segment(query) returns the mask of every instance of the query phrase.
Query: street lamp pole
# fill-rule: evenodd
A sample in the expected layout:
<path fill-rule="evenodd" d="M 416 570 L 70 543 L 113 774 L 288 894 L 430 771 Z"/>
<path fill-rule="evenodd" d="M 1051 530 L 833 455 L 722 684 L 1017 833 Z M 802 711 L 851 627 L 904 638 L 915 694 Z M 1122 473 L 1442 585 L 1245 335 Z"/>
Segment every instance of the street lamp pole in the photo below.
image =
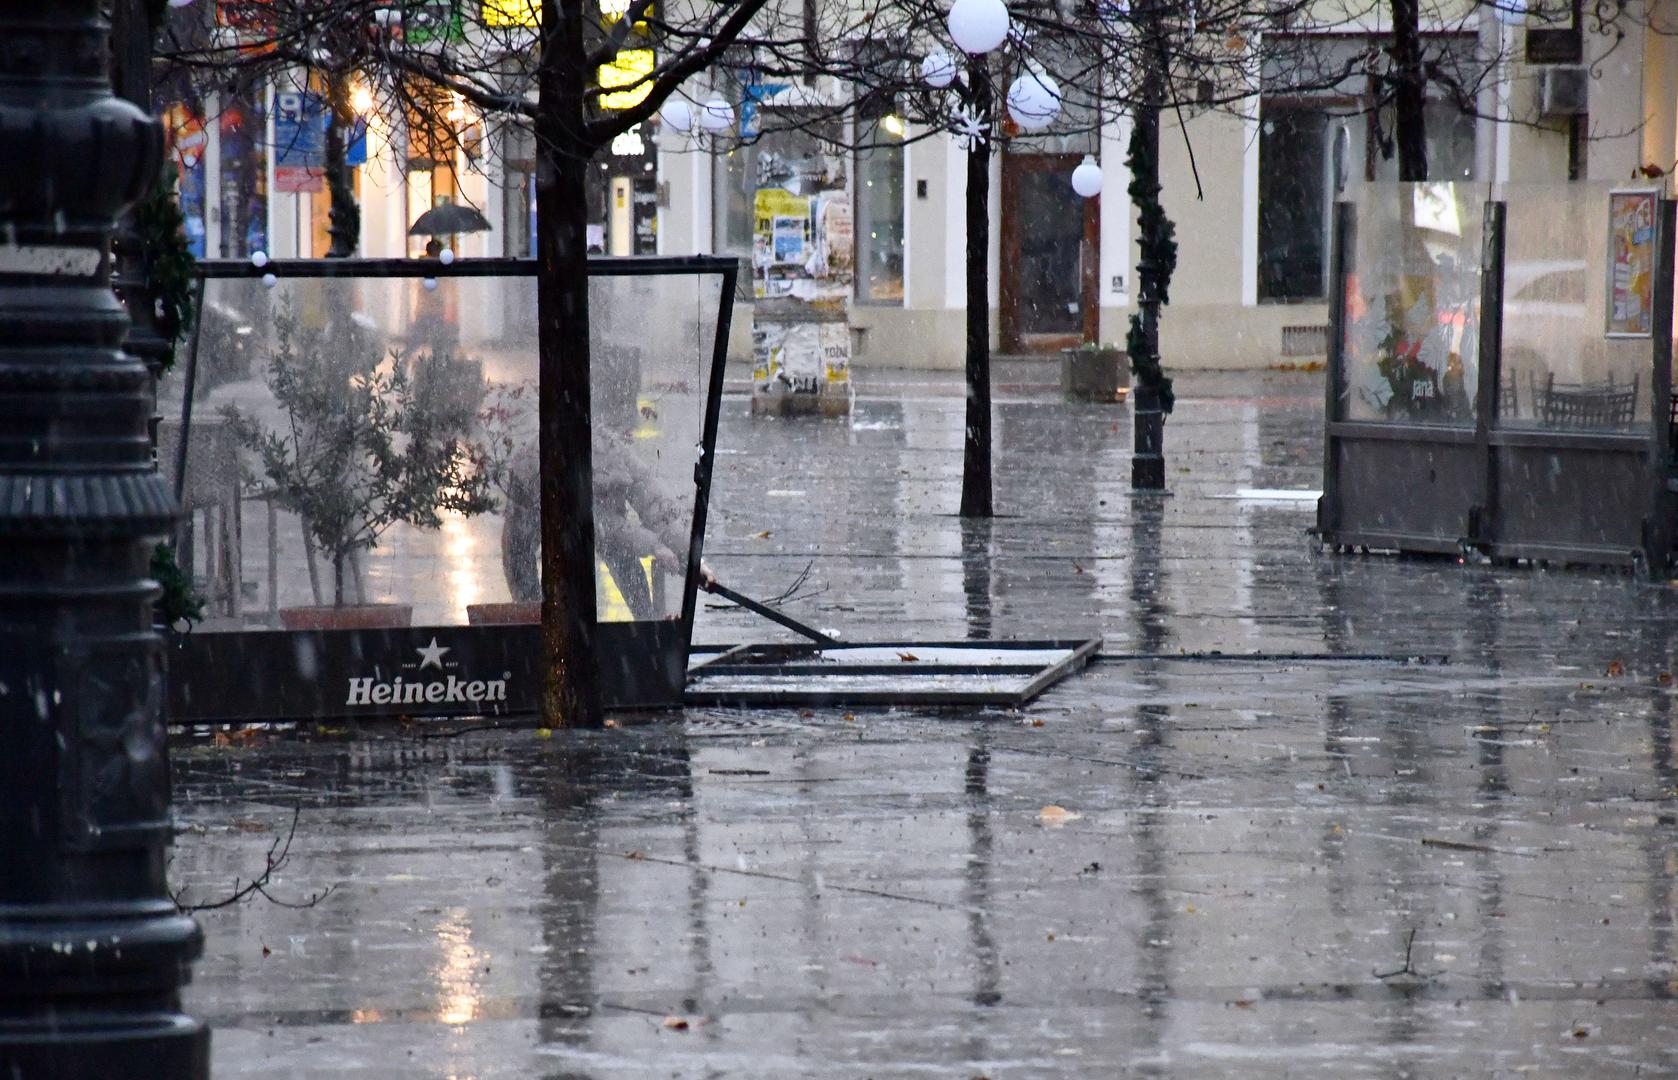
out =
<path fill-rule="evenodd" d="M 110 240 L 117 216 L 155 183 L 161 154 L 161 129 L 142 110 L 112 95 L 108 66 L 110 34 L 98 0 L 0 0 L 0 200 L 0 733 L 0 1077 L 57 1078 L 101 1076 L 191 1078 L 207 1076 L 208 1030 L 180 1012 L 180 989 L 202 944 L 197 924 L 177 912 L 164 883 L 170 821 L 161 644 L 151 625 L 156 584 L 148 578 L 149 555 L 175 519 L 173 500 L 151 461 L 150 379 L 144 364 L 121 349 L 129 321 L 111 289 Z"/>
<path fill-rule="evenodd" d="M 1144 0 L 1137 10 L 1143 34 L 1140 100 L 1135 109 L 1127 163 L 1131 171 L 1130 195 L 1139 215 L 1138 307 L 1127 336 L 1127 349 L 1137 376 L 1134 397 L 1133 491 L 1163 491 L 1166 485 L 1163 446 L 1165 418 L 1174 406 L 1172 383 L 1162 370 L 1159 348 L 1159 309 L 1168 299 L 1169 282 L 1176 263 L 1175 231 L 1160 202 L 1159 155 L 1159 113 L 1166 91 L 1166 55 L 1162 35 L 1161 0 Z"/>

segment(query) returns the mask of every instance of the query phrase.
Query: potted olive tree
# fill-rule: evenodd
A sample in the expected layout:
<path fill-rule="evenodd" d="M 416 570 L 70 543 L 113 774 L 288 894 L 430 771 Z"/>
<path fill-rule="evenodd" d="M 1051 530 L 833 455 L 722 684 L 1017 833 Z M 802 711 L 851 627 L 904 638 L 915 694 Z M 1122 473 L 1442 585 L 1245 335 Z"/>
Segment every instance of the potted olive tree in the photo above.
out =
<path fill-rule="evenodd" d="M 474 388 L 468 375 L 477 369 L 435 349 L 408 355 L 393 349 L 386 355 L 373 335 L 349 319 L 336 319 L 323 327 L 303 326 L 286 304 L 275 317 L 275 335 L 267 369 L 267 382 L 281 417 L 272 427 L 233 407 L 223 411 L 241 444 L 258 456 L 270 499 L 300 517 L 307 537 L 331 564 L 333 605 L 281 609 L 281 622 L 288 629 L 359 628 L 408 624 L 412 605 L 346 605 L 345 570 L 356 552 L 369 549 L 397 522 L 435 530 L 446 511 L 470 515 L 493 509 L 488 476 L 474 468 L 462 436 L 472 427 L 483 392 L 481 374 Z"/>

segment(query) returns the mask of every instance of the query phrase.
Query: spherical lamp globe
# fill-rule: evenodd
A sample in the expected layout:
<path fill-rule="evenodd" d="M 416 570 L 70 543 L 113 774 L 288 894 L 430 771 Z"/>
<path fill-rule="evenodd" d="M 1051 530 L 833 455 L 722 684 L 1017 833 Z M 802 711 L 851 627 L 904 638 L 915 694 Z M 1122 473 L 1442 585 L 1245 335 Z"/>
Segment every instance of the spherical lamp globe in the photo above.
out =
<path fill-rule="evenodd" d="M 1086 155 L 1083 160 L 1071 173 L 1071 186 L 1078 195 L 1085 198 L 1090 198 L 1099 194 L 1102 189 L 1103 175 L 1093 156 Z"/>
<path fill-rule="evenodd" d="M 1010 27 L 1009 14 L 1004 0 L 956 0 L 949 13 L 947 23 L 952 40 L 963 51 L 970 54 L 983 54 L 995 49 L 1006 40 Z"/>
<path fill-rule="evenodd" d="M 680 134 L 685 134 L 692 130 L 694 119 L 694 110 L 687 100 L 679 97 L 671 97 L 663 103 L 659 111 L 660 120 L 669 129 Z"/>
<path fill-rule="evenodd" d="M 948 87 L 955 78 L 957 71 L 955 60 L 944 50 L 940 48 L 931 51 L 923 59 L 921 66 L 921 74 L 924 81 L 933 88 L 940 89 Z"/>
<path fill-rule="evenodd" d="M 734 114 L 732 106 L 725 100 L 719 97 L 713 97 L 702 105 L 697 116 L 699 126 L 705 131 L 712 134 L 718 134 L 729 130 L 734 122 Z"/>
<path fill-rule="evenodd" d="M 1060 112 L 1060 97 L 1058 85 L 1046 74 L 1026 73 L 1012 83 L 1007 94 L 1007 103 L 1009 114 L 1020 128 L 1026 131 L 1038 131 L 1052 124 Z"/>

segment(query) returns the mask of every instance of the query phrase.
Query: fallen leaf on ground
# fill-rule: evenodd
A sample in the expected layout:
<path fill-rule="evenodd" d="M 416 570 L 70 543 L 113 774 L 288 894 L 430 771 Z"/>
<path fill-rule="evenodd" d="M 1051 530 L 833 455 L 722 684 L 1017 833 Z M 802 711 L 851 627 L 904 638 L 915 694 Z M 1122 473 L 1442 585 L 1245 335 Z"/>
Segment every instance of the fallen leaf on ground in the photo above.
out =
<path fill-rule="evenodd" d="M 897 655 L 900 661 L 907 662 L 916 662 L 920 659 L 915 655 L 908 652 L 899 652 Z"/>
<path fill-rule="evenodd" d="M 1606 677 L 1618 677 L 1624 675 L 1624 664 L 1619 660 L 1613 660 L 1608 663 L 1605 673 Z"/>
<path fill-rule="evenodd" d="M 756 534 L 755 533 L 755 538 L 761 540 L 768 540 L 771 536 L 771 530 L 764 530 Z"/>
<path fill-rule="evenodd" d="M 665 1017 L 662 1022 L 662 1027 L 673 1030 L 687 1030 L 690 1025 L 686 1019 L 673 1015 Z"/>
<path fill-rule="evenodd" d="M 1058 826 L 1081 819 L 1082 815 L 1058 805 L 1050 804 L 1041 808 L 1038 814 L 1038 819 L 1041 824 L 1052 826 Z"/>

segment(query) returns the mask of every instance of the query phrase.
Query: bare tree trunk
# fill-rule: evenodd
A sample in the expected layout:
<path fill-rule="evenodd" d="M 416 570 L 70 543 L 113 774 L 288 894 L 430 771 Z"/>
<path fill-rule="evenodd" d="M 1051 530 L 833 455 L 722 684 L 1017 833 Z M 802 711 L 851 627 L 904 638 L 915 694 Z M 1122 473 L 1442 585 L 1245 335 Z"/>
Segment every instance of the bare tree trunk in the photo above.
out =
<path fill-rule="evenodd" d="M 596 669 L 591 426 L 585 179 L 591 151 L 584 139 L 586 67 L 583 0 L 543 0 L 543 39 L 538 72 L 540 103 L 535 129 L 538 159 L 538 206 L 539 436 L 542 555 L 543 721 L 547 726 L 598 727 L 602 721 Z"/>
<path fill-rule="evenodd" d="M 991 458 L 990 325 L 988 261 L 989 243 L 989 176 L 991 143 L 989 129 L 971 139 L 967 154 L 966 193 L 966 405 L 962 488 L 960 512 L 963 517 L 989 518 L 993 516 L 993 494 Z M 988 124 L 992 119 L 989 108 L 992 93 L 988 68 L 983 57 L 970 58 L 968 103 L 977 125 Z"/>
<path fill-rule="evenodd" d="M 1396 145 L 1399 163 L 1399 180 L 1407 182 L 1420 182 L 1428 179 L 1425 103 L 1427 76 L 1423 66 L 1422 45 L 1419 21 L 1419 0 L 1391 0 L 1393 41 L 1389 51 L 1393 66 Z"/>
<path fill-rule="evenodd" d="M 343 607 L 345 602 L 344 581 L 344 568 L 346 553 L 339 551 L 332 554 L 334 577 L 334 607 Z"/>

